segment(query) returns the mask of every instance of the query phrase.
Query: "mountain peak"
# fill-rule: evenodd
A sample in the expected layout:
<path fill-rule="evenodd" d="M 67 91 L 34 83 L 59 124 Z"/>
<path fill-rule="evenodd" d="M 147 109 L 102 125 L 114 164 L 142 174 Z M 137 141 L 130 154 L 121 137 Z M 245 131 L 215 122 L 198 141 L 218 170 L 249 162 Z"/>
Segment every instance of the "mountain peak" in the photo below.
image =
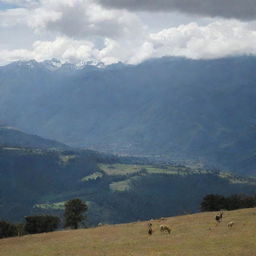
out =
<path fill-rule="evenodd" d="M 55 58 L 54 58 L 50 60 L 48 60 L 41 62 L 42 65 L 49 70 L 54 71 L 62 67 L 63 63 L 59 60 Z"/>

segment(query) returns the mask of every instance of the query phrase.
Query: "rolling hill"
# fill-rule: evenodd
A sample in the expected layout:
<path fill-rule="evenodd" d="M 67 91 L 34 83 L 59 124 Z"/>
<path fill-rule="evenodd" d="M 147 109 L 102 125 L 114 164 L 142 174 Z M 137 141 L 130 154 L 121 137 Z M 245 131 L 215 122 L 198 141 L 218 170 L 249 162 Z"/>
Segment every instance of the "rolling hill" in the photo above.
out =
<path fill-rule="evenodd" d="M 88 65 L 78 68 L 69 64 L 65 64 L 55 69 L 50 68 L 48 63 L 38 63 L 34 61 L 13 63 L 6 66 L 0 67 L 0 120 L 29 133 L 56 140 L 72 146 L 89 148 L 101 151 L 147 156 L 151 155 L 180 162 L 189 162 L 200 163 L 211 168 L 216 168 L 230 170 L 242 175 L 255 175 L 256 160 L 255 156 L 256 144 L 255 122 L 256 96 L 255 76 L 256 57 L 236 57 L 212 60 L 191 60 L 180 58 L 171 58 L 153 59 L 137 65 L 125 65 L 121 63 L 100 68 Z"/>
<path fill-rule="evenodd" d="M 219 255 L 226 256 L 230 255 L 235 256 L 250 256 L 255 255 L 256 246 L 255 237 L 256 224 L 255 219 L 255 209 L 244 209 L 244 210 L 225 212 L 223 222 L 216 226 L 214 218 L 215 212 L 180 216 L 163 220 L 157 219 L 152 221 L 154 231 L 152 236 L 147 235 L 147 222 L 140 222 L 117 225 L 107 225 L 100 227 L 89 229 L 84 229 L 73 231 L 69 230 L 35 235 L 30 235 L 18 238 L 0 239 L 0 255 L 9 256 L 44 256 L 71 255 L 82 256 L 86 255 L 95 256 L 101 256 L 105 255 L 112 256 L 137 256 L 146 255 L 153 256 L 157 255 L 162 256 L 172 255 L 176 256 L 180 255 L 193 256 L 212 256 Z M 168 224 L 172 229 L 171 235 L 159 233 L 159 224 Z M 230 229 L 227 226 L 228 221 L 232 221 L 236 224 Z"/>
<path fill-rule="evenodd" d="M 217 171 L 210 171 L 196 167 L 192 167 L 172 165 L 155 164 L 144 159 L 114 156 L 87 150 L 48 150 L 16 147 L 0 147 L 0 218 L 17 222 L 23 221 L 23 216 L 37 214 L 56 214 L 63 217 L 63 209 L 65 201 L 78 197 L 87 202 L 89 207 L 88 216 L 88 226 L 94 226 L 100 223 L 121 223 L 152 218 L 158 218 L 162 216 L 173 216 L 187 212 L 200 212 L 200 204 L 204 196 L 210 193 L 228 195 L 239 193 L 255 194 L 256 188 L 256 179 L 239 177 L 228 173 Z"/>

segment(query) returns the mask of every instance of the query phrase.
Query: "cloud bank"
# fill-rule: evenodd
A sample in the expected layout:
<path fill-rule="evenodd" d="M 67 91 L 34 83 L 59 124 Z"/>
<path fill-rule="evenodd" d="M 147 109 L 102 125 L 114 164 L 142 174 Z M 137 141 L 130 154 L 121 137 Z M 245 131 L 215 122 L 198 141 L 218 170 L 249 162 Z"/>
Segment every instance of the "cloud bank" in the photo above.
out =
<path fill-rule="evenodd" d="M 28 50 L 20 49 L 9 51 L 4 50 L 0 51 L 0 64 L 5 64 L 9 62 L 21 59 L 25 60 L 34 59 L 41 61 L 53 58 L 57 58 L 63 61 L 69 62 L 77 64 L 88 61 L 99 62 L 110 64 L 120 61 L 131 64 L 136 64 L 149 58 L 167 56 L 181 56 L 193 59 L 213 59 L 227 56 L 244 55 L 256 55 L 256 31 L 254 30 L 255 24 L 249 24 L 233 20 L 216 21 L 205 26 L 200 26 L 196 23 L 192 23 L 162 30 L 156 33 L 151 33 L 143 36 L 138 40 L 125 40 L 105 39 L 102 47 L 97 47 L 97 45 L 89 40 L 78 40 L 72 39 L 66 36 L 58 37 L 53 41 L 36 41 L 33 45 L 32 49 Z"/>
<path fill-rule="evenodd" d="M 178 25 L 166 26 L 153 30 L 141 17 L 139 12 L 129 10 L 143 10 L 151 11 L 153 21 L 155 11 L 168 11 L 178 10 L 195 14 L 202 13 L 213 16 L 217 13 L 221 16 L 228 17 L 235 16 L 245 18 L 253 17 L 254 7 L 254 1 L 246 0 L 230 5 L 238 0 L 227 0 L 221 4 L 220 0 L 200 2 L 199 0 L 141 1 L 89 0 L 40 0 L 36 1 L 30 0 L 4 0 L 4 2 L 17 5 L 16 7 L 0 11 L 0 37 L 12 30 L 12 37 L 2 36 L 0 44 L 0 66 L 13 61 L 35 59 L 39 61 L 55 58 L 76 64 L 89 61 L 111 64 L 120 61 L 131 64 L 136 64 L 149 58 L 167 56 L 181 56 L 194 59 L 218 58 L 227 56 L 256 54 L 256 21 L 248 21 L 236 19 L 214 18 L 206 19 L 202 22 L 188 22 Z M 19 37 L 15 40 L 13 34 L 16 30 Z M 32 38 L 27 38 L 30 32 Z"/>
<path fill-rule="evenodd" d="M 215 17 L 236 18 L 238 19 L 251 20 L 256 18 L 256 0 L 156 0 L 127 0 L 123 1 L 117 0 L 98 0 L 101 4 L 107 7 L 111 8 L 126 9 L 136 11 L 148 11 L 152 12 L 159 11 L 166 12 L 173 11 L 177 11 L 186 13 L 190 14 L 206 16 Z"/>
<path fill-rule="evenodd" d="M 22 1 L 28 4 L 31 2 L 30 8 L 18 8 L 0 12 L 0 20 L 2 26 L 11 26 L 21 24 L 29 26 L 36 32 L 40 32 L 42 29 L 50 31 L 54 31 L 71 37 L 84 38 L 91 36 L 113 37 L 128 36 L 136 30 L 142 28 L 142 25 L 136 15 L 122 10 L 110 10 L 102 8 L 100 5 L 96 4 L 91 0 L 41 0 L 40 5 L 35 5 L 34 1 L 26 0 Z M 10 2 L 16 2 L 15 0 L 11 0 Z"/>

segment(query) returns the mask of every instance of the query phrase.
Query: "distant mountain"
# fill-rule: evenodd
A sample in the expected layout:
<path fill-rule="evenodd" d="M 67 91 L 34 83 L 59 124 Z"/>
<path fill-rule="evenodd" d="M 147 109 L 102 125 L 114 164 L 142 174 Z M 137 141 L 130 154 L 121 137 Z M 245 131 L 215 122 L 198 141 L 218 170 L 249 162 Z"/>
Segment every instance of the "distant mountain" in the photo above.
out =
<path fill-rule="evenodd" d="M 15 147 L 38 148 L 43 149 L 48 149 L 52 148 L 59 149 L 67 149 L 70 148 L 66 145 L 53 140 L 45 139 L 40 137 L 36 135 L 30 135 L 18 130 L 11 127 L 1 127 L 0 125 L 0 146 Z"/>
<path fill-rule="evenodd" d="M 102 151 L 139 155 L 150 155 L 180 161 L 188 160 L 201 163 L 212 168 L 222 168 L 248 175 L 256 175 L 256 157 L 256 57 L 234 57 L 214 60 L 191 60 L 180 58 L 166 58 L 150 60 L 135 66 L 125 65 L 121 63 L 109 66 L 84 65 L 77 67 L 71 64 L 59 64 L 56 60 L 49 63 L 38 63 L 34 61 L 13 63 L 0 68 L 0 120 L 29 133 L 56 140 L 74 146 L 91 148 Z"/>

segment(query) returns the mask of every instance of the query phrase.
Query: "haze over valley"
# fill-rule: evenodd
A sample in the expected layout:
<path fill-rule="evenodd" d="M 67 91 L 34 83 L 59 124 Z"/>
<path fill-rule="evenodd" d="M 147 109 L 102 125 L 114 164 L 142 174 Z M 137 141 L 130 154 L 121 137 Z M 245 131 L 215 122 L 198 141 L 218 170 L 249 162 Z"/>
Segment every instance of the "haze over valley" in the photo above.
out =
<path fill-rule="evenodd" d="M 35 61 L 13 63 L 0 68 L 1 83 L 0 88 L 0 120 L 9 125 L 30 133 L 61 142 L 77 148 L 88 148 L 111 153 L 157 157 L 161 159 L 182 163 L 191 161 L 205 166 L 212 169 L 223 169 L 246 175 L 255 175 L 255 119 L 255 79 L 256 57 L 233 57 L 215 60 L 192 60 L 181 58 L 169 58 L 153 59 L 134 66 L 120 63 L 108 66 L 99 67 L 88 65 L 78 68 L 74 65 L 68 64 L 56 66 L 57 61 L 39 63 Z"/>

